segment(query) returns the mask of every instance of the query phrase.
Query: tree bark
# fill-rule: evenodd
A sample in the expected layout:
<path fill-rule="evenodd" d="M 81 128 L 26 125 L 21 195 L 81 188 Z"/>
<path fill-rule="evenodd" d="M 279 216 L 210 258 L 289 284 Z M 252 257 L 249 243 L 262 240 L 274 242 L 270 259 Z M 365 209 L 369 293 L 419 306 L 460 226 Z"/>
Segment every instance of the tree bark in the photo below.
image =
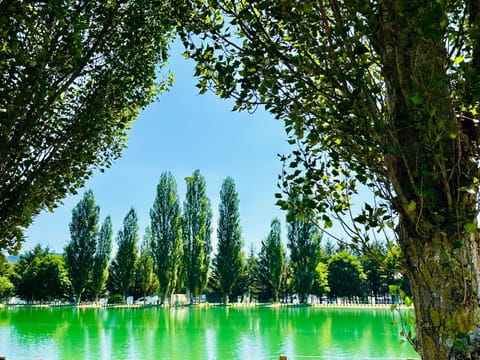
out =
<path fill-rule="evenodd" d="M 429 240 L 410 235 L 406 227 L 401 225 L 399 229 L 400 235 L 400 242 L 405 259 L 407 274 L 411 282 L 412 292 L 415 302 L 415 314 L 417 327 L 414 346 L 424 360 L 480 359 L 479 327 L 480 323 L 479 292 L 479 273 L 478 238 L 474 233 L 452 234 L 447 235 L 440 230 Z"/>

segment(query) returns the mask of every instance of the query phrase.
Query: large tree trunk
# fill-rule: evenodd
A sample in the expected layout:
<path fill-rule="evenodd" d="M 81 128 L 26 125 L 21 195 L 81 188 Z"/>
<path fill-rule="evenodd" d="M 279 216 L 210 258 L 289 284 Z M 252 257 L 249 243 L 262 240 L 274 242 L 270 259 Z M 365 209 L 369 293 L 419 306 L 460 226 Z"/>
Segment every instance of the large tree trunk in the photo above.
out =
<path fill-rule="evenodd" d="M 407 274 L 411 282 L 412 292 L 415 302 L 415 312 L 417 328 L 417 335 L 414 342 L 414 346 L 424 360 L 471 359 L 480 359 L 480 343 L 479 272 L 478 242 L 476 236 L 470 233 L 449 234 L 439 231 L 430 239 L 411 237 L 404 227 L 400 226 L 400 241 L 405 258 Z"/>

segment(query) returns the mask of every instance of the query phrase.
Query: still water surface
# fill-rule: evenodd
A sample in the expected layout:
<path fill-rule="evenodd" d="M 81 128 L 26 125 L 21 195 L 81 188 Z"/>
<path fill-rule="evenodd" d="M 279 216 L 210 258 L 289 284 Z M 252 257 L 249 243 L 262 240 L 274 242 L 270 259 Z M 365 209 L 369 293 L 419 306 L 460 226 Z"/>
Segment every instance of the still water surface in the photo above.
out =
<path fill-rule="evenodd" d="M 70 360 L 117 359 L 195 359 L 222 360 L 277 359 L 280 354 L 294 355 L 288 359 L 305 359 L 309 356 L 313 359 L 362 359 L 377 358 L 404 359 L 408 357 L 418 358 L 409 344 L 399 344 L 399 328 L 390 324 L 393 314 L 387 309 L 345 309 L 304 307 L 298 308 L 235 308 L 214 307 L 210 308 L 181 308 L 109 309 L 55 308 L 0 308 L 0 356 L 6 356 L 6 360 L 40 359 L 47 360 L 66 359 Z"/>

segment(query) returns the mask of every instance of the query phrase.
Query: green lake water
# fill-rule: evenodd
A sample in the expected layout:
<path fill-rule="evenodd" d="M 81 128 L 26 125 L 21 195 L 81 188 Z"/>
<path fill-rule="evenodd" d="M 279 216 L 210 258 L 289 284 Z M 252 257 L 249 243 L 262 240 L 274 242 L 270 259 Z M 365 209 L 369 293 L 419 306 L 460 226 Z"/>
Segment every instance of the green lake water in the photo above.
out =
<path fill-rule="evenodd" d="M 408 343 L 400 344 L 399 327 L 390 325 L 393 315 L 388 309 L 349 309 L 302 307 L 263 308 L 227 308 L 223 307 L 187 308 L 132 308 L 128 309 L 56 308 L 0 308 L 0 356 L 5 356 L 7 360 L 39 359 L 46 360 L 65 359 L 69 360 L 106 359 L 195 359 L 222 360 L 277 359 L 280 354 L 288 355 L 288 359 L 394 359 L 419 358 Z"/>

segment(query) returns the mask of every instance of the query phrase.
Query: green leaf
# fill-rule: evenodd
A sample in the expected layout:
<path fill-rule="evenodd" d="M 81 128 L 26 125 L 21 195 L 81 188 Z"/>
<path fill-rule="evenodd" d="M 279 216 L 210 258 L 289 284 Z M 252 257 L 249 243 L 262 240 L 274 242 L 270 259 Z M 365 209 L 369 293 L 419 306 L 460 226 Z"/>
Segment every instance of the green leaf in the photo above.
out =
<path fill-rule="evenodd" d="M 410 98 L 411 103 L 416 106 L 422 103 L 421 97 L 417 94 L 411 97 Z"/>
<path fill-rule="evenodd" d="M 416 202 L 412 200 L 409 204 L 407 208 L 409 212 L 414 212 L 416 208 Z"/>
<path fill-rule="evenodd" d="M 332 227 L 333 225 L 333 223 L 329 217 L 325 215 L 322 216 L 324 223 L 324 227 L 327 229 Z"/>
<path fill-rule="evenodd" d="M 464 229 L 468 232 L 476 232 L 477 230 L 476 224 L 472 223 L 468 223 L 464 225 Z"/>
<path fill-rule="evenodd" d="M 460 241 L 455 241 L 453 245 L 454 249 L 458 249 L 463 247 L 463 243 Z"/>
<path fill-rule="evenodd" d="M 389 285 L 389 292 L 392 294 L 397 292 L 398 290 L 398 286 L 394 285 Z"/>

